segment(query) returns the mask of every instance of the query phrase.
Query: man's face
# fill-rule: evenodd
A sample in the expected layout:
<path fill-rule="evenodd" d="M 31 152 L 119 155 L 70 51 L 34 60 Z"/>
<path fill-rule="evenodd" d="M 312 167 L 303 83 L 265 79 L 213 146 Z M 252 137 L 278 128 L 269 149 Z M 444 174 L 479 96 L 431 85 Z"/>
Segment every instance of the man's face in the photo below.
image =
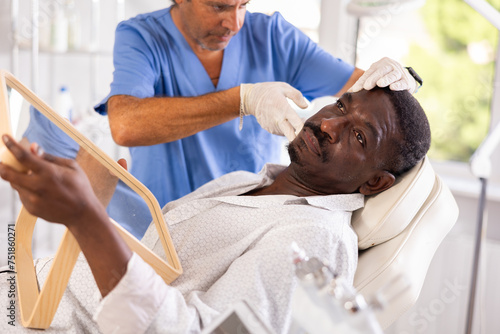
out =
<path fill-rule="evenodd" d="M 391 102 L 382 90 L 362 91 L 355 93 L 346 93 L 334 104 L 326 106 L 307 120 L 302 130 L 295 139 L 290 143 L 288 148 L 291 160 L 290 168 L 296 177 L 319 194 L 349 193 L 358 192 L 361 185 L 370 180 L 380 171 L 378 167 L 382 161 L 393 154 L 390 142 L 400 138 L 399 130 Z"/>
<path fill-rule="evenodd" d="M 189 42 L 193 42 L 205 49 L 212 51 L 216 51 L 224 49 L 228 44 L 231 38 L 236 35 L 243 25 L 246 11 L 246 6 L 249 0 L 192 0 L 190 1 L 184 0 L 177 1 L 182 27 L 180 27 Z"/>

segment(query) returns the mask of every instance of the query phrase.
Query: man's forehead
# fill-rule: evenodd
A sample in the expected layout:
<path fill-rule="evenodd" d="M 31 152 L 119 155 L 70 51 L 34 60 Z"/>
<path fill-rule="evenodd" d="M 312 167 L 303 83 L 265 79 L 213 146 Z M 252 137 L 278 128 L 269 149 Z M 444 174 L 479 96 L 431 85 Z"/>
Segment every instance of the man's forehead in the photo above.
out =
<path fill-rule="evenodd" d="M 347 100 L 347 102 L 351 103 L 352 101 L 353 95 L 352 97 L 353 93 L 349 92 L 347 92 L 343 94 L 340 98 L 341 99 Z"/>
<path fill-rule="evenodd" d="M 394 108 L 389 96 L 387 95 L 383 89 L 374 88 L 370 90 L 362 90 L 353 93 L 349 92 L 345 93 L 339 98 L 347 104 L 355 103 L 356 105 L 360 105 L 364 108 L 362 109 L 369 108 L 367 109 L 376 108 L 384 107 L 382 108 L 393 110 Z"/>

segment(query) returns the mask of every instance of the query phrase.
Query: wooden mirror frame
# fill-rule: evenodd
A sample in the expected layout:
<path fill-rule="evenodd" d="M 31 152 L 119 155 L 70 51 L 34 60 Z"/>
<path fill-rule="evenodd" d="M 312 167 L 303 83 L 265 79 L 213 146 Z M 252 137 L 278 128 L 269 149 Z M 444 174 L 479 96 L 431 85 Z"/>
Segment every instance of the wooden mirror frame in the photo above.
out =
<path fill-rule="evenodd" d="M 153 194 L 140 182 L 76 129 L 73 125 L 58 114 L 10 73 L 0 69 L 0 134 L 13 134 L 11 129 L 7 88 L 10 87 L 18 92 L 34 107 L 59 128 L 74 140 L 104 167 L 126 184 L 140 196 L 146 202 L 157 230 L 168 262 L 163 260 L 117 223 L 111 220 L 128 246 L 154 268 L 167 284 L 171 283 L 183 272 L 159 204 Z M 49 327 L 53 319 L 81 250 L 73 235 L 67 229 L 64 233 L 46 279 L 40 291 L 39 289 L 31 249 L 34 227 L 38 218 L 28 213 L 23 205 L 16 221 L 15 228 L 16 241 L 15 252 L 18 291 L 22 326 L 32 328 L 45 329 Z M 0 140 L 0 147 L 5 146 Z"/>

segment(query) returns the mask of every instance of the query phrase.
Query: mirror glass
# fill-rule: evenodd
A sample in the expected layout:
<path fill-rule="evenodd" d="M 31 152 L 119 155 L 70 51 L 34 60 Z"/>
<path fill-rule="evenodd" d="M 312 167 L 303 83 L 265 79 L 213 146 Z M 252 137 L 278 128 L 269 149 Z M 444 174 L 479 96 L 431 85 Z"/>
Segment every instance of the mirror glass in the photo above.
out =
<path fill-rule="evenodd" d="M 7 92 L 11 127 L 14 138 L 19 141 L 30 143 L 35 142 L 39 144 L 44 151 L 52 155 L 68 159 L 76 159 L 87 174 L 93 186 L 95 194 L 107 208 L 108 215 L 133 235 L 140 240 L 148 227 L 152 220 L 150 211 L 144 199 L 123 182 L 116 177 L 73 139 L 53 123 L 30 103 L 13 87 L 7 86 Z M 33 254 L 34 258 L 53 255 L 57 249 L 58 241 L 64 230 L 63 225 L 50 224 L 39 219 L 36 226 L 33 241 Z M 86 129 L 91 129 L 86 137 L 93 141 L 98 147 L 102 147 L 103 140 L 112 143 L 111 135 L 101 131 L 97 136 L 95 130 L 100 124 L 86 124 Z M 107 122 L 106 117 L 96 115 L 96 122 Z M 17 208 L 21 207 L 17 203 Z"/>

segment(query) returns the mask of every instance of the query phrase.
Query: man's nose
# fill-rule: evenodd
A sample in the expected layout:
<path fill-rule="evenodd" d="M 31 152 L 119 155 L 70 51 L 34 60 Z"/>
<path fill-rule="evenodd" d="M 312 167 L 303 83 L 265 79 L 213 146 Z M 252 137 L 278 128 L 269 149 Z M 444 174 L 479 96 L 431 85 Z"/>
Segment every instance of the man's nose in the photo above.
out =
<path fill-rule="evenodd" d="M 321 122 L 320 130 L 330 137 L 329 142 L 331 143 L 335 143 L 338 141 L 342 134 L 346 129 L 347 120 L 343 117 L 334 117 L 330 118 L 323 118 Z"/>
<path fill-rule="evenodd" d="M 227 29 L 233 32 L 237 32 L 241 29 L 243 22 L 245 14 L 245 11 L 238 8 L 233 9 L 235 10 L 229 11 L 227 12 L 222 22 L 222 26 Z"/>

